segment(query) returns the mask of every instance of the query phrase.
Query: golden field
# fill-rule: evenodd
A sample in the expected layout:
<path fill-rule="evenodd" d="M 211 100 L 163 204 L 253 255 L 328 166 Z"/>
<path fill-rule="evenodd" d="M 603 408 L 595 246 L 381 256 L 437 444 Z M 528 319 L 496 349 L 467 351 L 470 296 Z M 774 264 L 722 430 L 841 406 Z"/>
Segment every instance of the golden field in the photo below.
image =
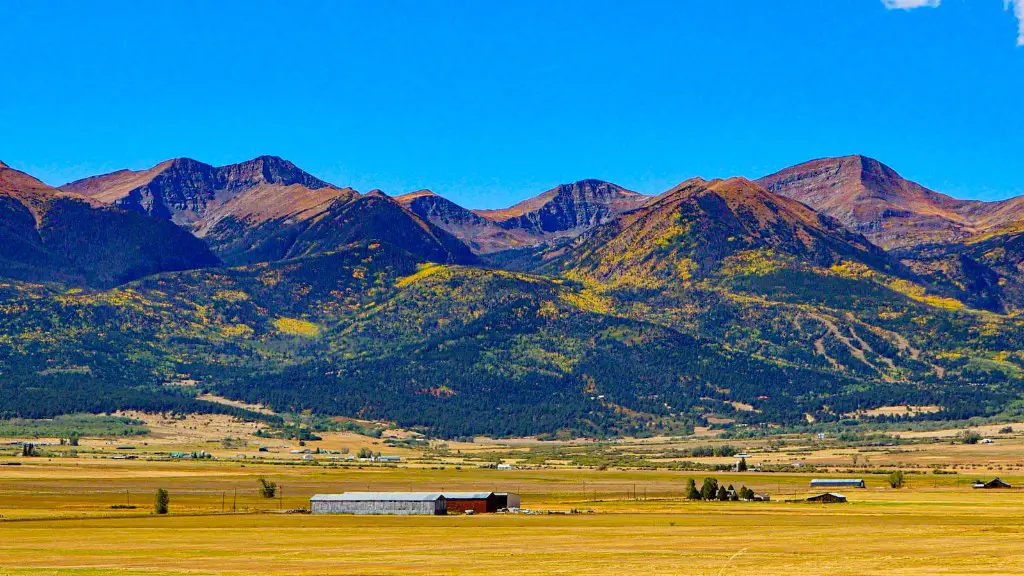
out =
<path fill-rule="evenodd" d="M 303 463 L 281 439 L 267 442 L 280 447 L 264 461 L 236 457 L 252 450 L 222 449 L 208 439 L 225 433 L 229 424 L 187 420 L 163 427 L 153 425 L 150 436 L 130 440 L 86 439 L 77 457 L 16 457 L 7 449 L 0 461 L 0 574 L 22 575 L 433 574 L 851 574 L 1024 574 L 1024 490 L 971 490 L 969 481 L 998 475 L 1015 485 L 1024 484 L 1024 439 L 1013 434 L 990 445 L 956 445 L 940 442 L 881 448 L 816 448 L 810 440 L 788 439 L 785 449 L 770 451 L 756 442 L 743 443 L 752 464 L 773 459 L 838 466 L 825 472 L 725 473 L 548 464 L 514 470 L 483 469 L 472 454 L 503 450 L 507 461 L 529 448 L 552 443 L 486 441 L 447 445 L 446 455 L 384 449 L 404 456 L 398 467 L 331 462 Z M 285 511 L 307 507 L 311 494 L 349 490 L 471 490 L 511 490 L 522 494 L 523 507 L 557 514 L 424 517 L 309 516 Z M 686 480 L 706 477 L 772 494 L 772 503 L 688 502 L 683 497 Z M 814 476 L 865 477 L 867 490 L 845 490 L 849 504 L 823 505 L 784 502 L 811 493 L 807 483 Z M 714 440 L 647 439 L 609 444 L 632 452 L 656 452 Z M 171 461 L 151 458 L 166 447 L 209 447 L 218 459 Z M 909 486 L 895 491 L 871 469 L 896 462 L 908 471 Z M 317 445 L 355 448 L 381 441 L 351 434 L 329 434 Z M 158 517 L 150 512 L 156 488 L 171 492 L 171 515 Z M 256 489 L 259 476 L 278 482 L 284 495 L 274 500 L 259 498 Z M 137 444 L 138 460 L 113 460 L 117 444 Z M 869 459 L 871 468 L 848 474 L 851 450 Z M 934 462 L 960 470 L 959 474 L 934 474 Z M 136 509 L 111 508 L 131 503 Z"/>

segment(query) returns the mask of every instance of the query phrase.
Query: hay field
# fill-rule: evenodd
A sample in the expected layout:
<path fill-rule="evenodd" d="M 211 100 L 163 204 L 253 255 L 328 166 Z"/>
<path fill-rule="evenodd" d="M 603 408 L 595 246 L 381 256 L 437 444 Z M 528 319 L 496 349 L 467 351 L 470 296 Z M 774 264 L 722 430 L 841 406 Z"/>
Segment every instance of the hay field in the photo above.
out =
<path fill-rule="evenodd" d="M 830 506 L 789 503 L 689 503 L 681 498 L 686 479 L 699 473 L 634 470 L 556 469 L 503 471 L 462 468 L 335 468 L 227 462 L 165 462 L 54 458 L 0 468 L 0 575 L 84 574 L 209 575 L 242 574 L 650 574 L 1024 574 L 1024 491 L 974 491 L 952 476 L 913 476 L 909 489 L 886 489 L 881 477 L 867 476 L 870 489 L 846 491 L 852 503 Z M 358 489 L 411 489 L 482 489 L 520 490 L 526 507 L 551 510 L 593 510 L 593 514 L 423 517 L 327 517 L 280 513 L 276 510 L 302 507 L 312 493 Z M 725 483 L 745 484 L 783 499 L 808 493 L 809 474 L 722 473 L 714 475 Z M 282 500 L 259 499 L 254 488 L 259 475 L 278 481 L 285 491 Z M 156 486 L 171 491 L 171 516 L 151 516 L 149 509 Z M 124 503 L 126 494 L 141 508 L 117 511 L 109 506 Z M 237 489 L 237 514 L 220 514 L 222 501 L 230 507 Z M 1016 484 L 1024 477 L 1004 476 Z"/>
<path fill-rule="evenodd" d="M 254 438 L 255 425 L 220 417 L 146 418 L 151 434 L 137 438 L 86 438 L 73 458 L 70 447 L 47 447 L 47 457 L 22 458 L 0 449 L 0 575 L 119 575 L 528 574 L 693 574 L 697 575 L 870 574 L 1024 574 L 1024 490 L 971 490 L 971 480 L 997 476 L 1024 487 L 1024 434 L 996 434 L 996 443 L 969 445 L 927 441 L 895 446 L 835 446 L 805 436 L 732 443 L 750 453 L 749 464 L 804 463 L 815 471 L 759 472 L 709 472 L 572 465 L 573 453 L 643 454 L 652 461 L 668 461 L 680 449 L 723 442 L 712 437 L 627 439 L 607 443 L 480 440 L 414 449 L 385 446 L 383 439 L 333 432 L 308 445 L 330 450 L 368 448 L 403 456 L 398 466 L 323 460 L 303 462 L 295 441 Z M 487 490 L 520 492 L 524 507 L 554 514 L 429 517 L 327 517 L 285 512 L 306 507 L 311 494 L 347 490 Z M 707 477 L 773 495 L 770 503 L 694 503 L 683 499 L 687 479 Z M 863 477 L 867 490 L 845 490 L 849 504 L 821 505 L 784 502 L 811 494 L 808 480 L 818 476 Z M 554 447 L 549 462 L 506 471 L 480 467 L 498 457 L 509 462 Z M 170 516 L 155 516 L 150 512 L 156 488 L 171 492 Z M 214 453 L 213 460 L 167 460 L 167 450 L 202 450 Z M 889 489 L 883 467 L 907 469 L 907 488 Z M 262 499 L 256 491 L 260 476 L 279 484 L 279 498 Z M 248 440 L 246 447 L 223 448 L 218 441 L 227 435 Z M 729 463 L 730 457 L 693 458 L 703 464 Z M 129 461 L 118 447 L 129 442 L 136 446 Z M 956 430 L 931 432 L 928 437 L 951 438 Z M 269 445 L 274 452 L 257 452 L 259 445 Z M 956 474 L 935 474 L 937 467 Z"/>

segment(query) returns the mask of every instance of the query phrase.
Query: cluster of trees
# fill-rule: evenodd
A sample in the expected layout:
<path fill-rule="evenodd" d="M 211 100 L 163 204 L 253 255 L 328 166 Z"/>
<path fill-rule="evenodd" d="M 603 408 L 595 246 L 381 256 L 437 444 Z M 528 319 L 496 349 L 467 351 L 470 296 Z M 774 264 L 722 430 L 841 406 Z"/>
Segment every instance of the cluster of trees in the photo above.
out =
<path fill-rule="evenodd" d="M 719 484 L 718 479 L 711 477 L 703 479 L 702 485 L 698 488 L 694 479 L 690 478 L 687 482 L 686 495 L 687 499 L 691 500 L 714 501 L 747 501 L 752 500 L 755 496 L 754 491 L 742 485 L 738 491 L 731 484 L 727 487 Z"/>

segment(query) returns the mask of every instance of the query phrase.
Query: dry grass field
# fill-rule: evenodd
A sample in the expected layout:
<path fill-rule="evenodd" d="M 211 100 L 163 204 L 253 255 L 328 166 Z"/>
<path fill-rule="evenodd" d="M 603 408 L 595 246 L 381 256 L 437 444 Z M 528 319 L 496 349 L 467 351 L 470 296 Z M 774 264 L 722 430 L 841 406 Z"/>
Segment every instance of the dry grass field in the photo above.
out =
<path fill-rule="evenodd" d="M 998 475 L 1016 485 L 1024 485 L 1024 437 L 1007 436 L 990 445 L 957 445 L 941 442 L 870 448 L 815 448 L 810 440 L 789 439 L 784 449 L 741 443 L 753 463 L 797 460 L 820 466 L 815 472 L 702 472 L 547 464 L 513 470 L 484 469 L 471 457 L 503 449 L 508 460 L 549 443 L 484 441 L 447 445 L 446 456 L 385 448 L 385 452 L 404 455 L 399 466 L 303 461 L 291 452 L 294 441 L 270 440 L 277 448 L 260 460 L 251 457 L 258 442 L 244 450 L 220 448 L 213 440 L 226 434 L 251 434 L 244 423 L 216 420 L 160 421 L 150 418 L 150 435 L 134 439 L 136 460 L 113 459 L 124 439 L 86 439 L 77 458 L 57 457 L 58 449 L 37 459 L 0 455 L 0 575 L 19 575 L 454 574 L 778 574 L 1024 574 L 1024 490 L 973 490 L 969 481 Z M 309 516 L 286 511 L 307 507 L 311 494 L 352 490 L 471 490 L 519 491 L 525 508 L 554 513 L 432 517 Z M 852 451 L 871 462 L 855 475 L 867 479 L 868 490 L 845 490 L 849 504 L 825 505 L 784 502 L 810 494 L 809 479 L 819 475 L 846 476 Z M 683 498 L 686 479 L 707 477 L 773 495 L 769 503 L 689 502 Z M 698 440 L 652 439 L 609 444 L 613 448 L 642 453 L 675 450 Z M 382 440 L 333 432 L 316 444 L 332 448 L 382 447 Z M 907 487 L 894 491 L 873 468 L 897 463 L 909 470 Z M 168 460 L 154 457 L 163 450 L 207 448 L 219 457 L 211 460 Z M 156 488 L 171 492 L 170 516 L 150 513 Z M 259 476 L 279 483 L 283 494 L 269 501 L 256 491 Z M 960 469 L 958 474 L 933 474 L 935 463 Z M 587 447 L 587 442 L 563 443 L 564 448 Z"/>

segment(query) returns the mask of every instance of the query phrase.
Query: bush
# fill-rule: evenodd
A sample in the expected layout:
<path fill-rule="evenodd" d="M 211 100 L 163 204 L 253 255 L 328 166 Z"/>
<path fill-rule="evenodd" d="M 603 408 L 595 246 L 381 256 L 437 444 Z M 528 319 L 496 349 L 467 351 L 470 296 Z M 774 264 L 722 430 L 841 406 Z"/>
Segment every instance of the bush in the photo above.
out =
<path fill-rule="evenodd" d="M 156 514 L 167 514 L 169 510 L 169 503 L 170 501 L 169 494 L 165 489 L 160 488 L 156 492 L 154 504 L 154 510 Z"/>
<path fill-rule="evenodd" d="M 890 486 L 894 489 L 898 489 L 904 487 L 905 483 L 905 476 L 903 470 L 897 470 L 890 473 L 888 477 L 888 481 Z"/>
<path fill-rule="evenodd" d="M 271 499 L 276 496 L 278 485 L 274 482 L 270 481 L 263 477 L 259 477 L 258 481 L 260 485 L 259 492 L 260 496 L 267 499 Z"/>
<path fill-rule="evenodd" d="M 958 433 L 954 439 L 954 443 L 955 442 L 966 444 L 977 444 L 982 438 L 980 434 L 974 431 L 963 431 Z"/>

